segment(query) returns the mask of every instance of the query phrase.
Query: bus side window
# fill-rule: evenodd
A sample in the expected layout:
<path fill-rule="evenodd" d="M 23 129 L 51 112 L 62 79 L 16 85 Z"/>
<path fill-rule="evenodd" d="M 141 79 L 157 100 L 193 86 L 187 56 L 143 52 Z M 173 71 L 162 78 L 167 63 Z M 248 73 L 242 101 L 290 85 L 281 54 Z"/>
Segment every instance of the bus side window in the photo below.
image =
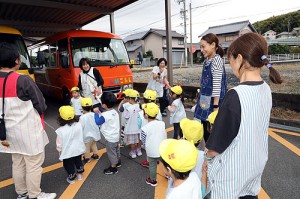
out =
<path fill-rule="evenodd" d="M 63 68 L 69 68 L 70 66 L 69 58 L 68 47 L 68 42 L 67 38 L 65 39 L 59 40 L 58 43 L 59 59 L 59 65 Z"/>
<path fill-rule="evenodd" d="M 49 47 L 50 52 L 49 55 L 50 66 L 52 67 L 56 67 L 57 66 L 56 63 L 56 52 L 57 50 L 56 43 L 52 43 L 54 44 L 50 44 Z"/>

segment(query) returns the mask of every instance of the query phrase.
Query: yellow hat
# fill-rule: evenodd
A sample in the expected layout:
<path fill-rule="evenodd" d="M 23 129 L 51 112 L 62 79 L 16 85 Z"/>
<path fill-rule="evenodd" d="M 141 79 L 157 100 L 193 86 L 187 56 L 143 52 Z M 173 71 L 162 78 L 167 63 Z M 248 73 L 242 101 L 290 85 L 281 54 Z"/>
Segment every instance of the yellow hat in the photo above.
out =
<path fill-rule="evenodd" d="M 144 109 L 145 113 L 151 117 L 156 117 L 156 116 L 159 112 L 159 108 L 155 103 L 151 102 L 152 103 L 143 104 L 142 107 Z"/>
<path fill-rule="evenodd" d="M 185 118 L 180 121 L 180 126 L 182 130 L 183 135 L 186 139 L 187 141 L 191 141 L 195 144 L 202 140 L 204 132 L 203 125 L 199 121 L 195 120 L 191 120 L 187 118 Z"/>
<path fill-rule="evenodd" d="M 81 106 L 83 107 L 92 106 L 93 105 L 92 100 L 91 98 L 82 98 L 81 101 Z"/>
<path fill-rule="evenodd" d="M 182 90 L 181 86 L 173 86 L 175 87 L 171 87 L 171 91 L 178 95 L 181 95 L 182 94 Z"/>
<path fill-rule="evenodd" d="M 192 143 L 185 140 L 184 140 L 167 139 L 162 141 L 159 148 L 160 154 L 163 160 L 171 166 L 175 171 L 182 172 L 186 172 L 192 170 L 195 166 L 197 162 L 198 152 L 197 148 Z"/>
<path fill-rule="evenodd" d="M 212 124 L 214 124 L 214 122 L 218 113 L 218 111 L 214 111 L 208 116 L 207 121 L 208 121 Z"/>
<path fill-rule="evenodd" d="M 124 89 L 123 94 L 125 94 L 125 96 L 128 96 L 128 93 L 132 90 L 134 89 L 129 88 L 125 90 Z"/>
<path fill-rule="evenodd" d="M 157 91 L 150 90 L 146 90 L 144 93 L 144 98 L 152 100 L 156 100 L 157 95 L 156 92 Z"/>
<path fill-rule="evenodd" d="M 133 89 L 129 91 L 127 96 L 129 97 L 136 98 L 134 97 L 139 97 L 139 95 L 138 91 L 137 91 Z"/>
<path fill-rule="evenodd" d="M 70 106 L 62 106 L 59 108 L 59 112 L 62 119 L 66 120 L 70 120 L 74 118 L 75 114 L 74 107 Z"/>
<path fill-rule="evenodd" d="M 78 91 L 81 90 L 77 87 L 72 87 L 71 92 L 74 91 Z"/>

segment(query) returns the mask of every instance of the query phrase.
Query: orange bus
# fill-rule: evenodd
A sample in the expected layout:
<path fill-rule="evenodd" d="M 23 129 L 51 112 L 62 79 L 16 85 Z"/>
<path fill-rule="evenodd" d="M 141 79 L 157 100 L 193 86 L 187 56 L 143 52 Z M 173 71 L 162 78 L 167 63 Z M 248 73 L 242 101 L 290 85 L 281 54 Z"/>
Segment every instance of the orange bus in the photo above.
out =
<path fill-rule="evenodd" d="M 32 60 L 36 60 L 36 66 L 35 73 L 36 83 L 44 94 L 58 99 L 62 99 L 67 103 L 70 98 L 70 91 L 72 87 L 77 86 L 79 75 L 81 71 L 79 67 L 79 62 L 81 58 L 87 58 L 91 61 L 91 66 L 96 68 L 104 79 L 103 92 L 112 91 L 120 100 L 122 91 L 132 86 L 133 82 L 132 72 L 128 54 L 121 38 L 114 34 L 103 32 L 84 30 L 71 30 L 55 34 L 55 35 L 44 39 L 28 47 L 31 53 Z"/>
<path fill-rule="evenodd" d="M 30 60 L 29 56 L 24 40 L 20 31 L 16 29 L 11 27 L 5 26 L 0 25 L 0 42 L 6 42 L 14 44 L 16 46 L 18 51 L 20 55 L 21 63 L 20 69 L 16 72 L 22 73 L 28 75 L 34 80 L 34 76 L 33 71 L 31 68 Z"/>

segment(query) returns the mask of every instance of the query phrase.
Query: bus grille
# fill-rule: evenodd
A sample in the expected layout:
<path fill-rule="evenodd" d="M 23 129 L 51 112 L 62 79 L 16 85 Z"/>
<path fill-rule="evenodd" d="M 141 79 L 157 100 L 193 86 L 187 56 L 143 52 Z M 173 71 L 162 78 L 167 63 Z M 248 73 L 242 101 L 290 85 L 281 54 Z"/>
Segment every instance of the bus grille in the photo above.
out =
<path fill-rule="evenodd" d="M 121 92 L 121 86 L 114 86 L 112 87 L 107 87 L 103 88 L 103 92 L 111 92 L 115 94 L 117 94 Z"/>

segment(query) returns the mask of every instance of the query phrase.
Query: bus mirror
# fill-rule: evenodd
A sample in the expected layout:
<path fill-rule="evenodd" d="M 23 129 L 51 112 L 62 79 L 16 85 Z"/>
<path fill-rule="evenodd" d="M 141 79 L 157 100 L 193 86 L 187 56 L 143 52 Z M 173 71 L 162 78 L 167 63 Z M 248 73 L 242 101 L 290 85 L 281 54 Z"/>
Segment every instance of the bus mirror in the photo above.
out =
<path fill-rule="evenodd" d="M 39 51 L 37 53 L 37 61 L 39 66 L 45 64 L 46 62 L 45 56 L 44 53 L 45 52 Z"/>
<path fill-rule="evenodd" d="M 69 61 L 67 56 L 62 55 L 61 58 L 61 64 L 62 68 L 69 68 Z"/>

